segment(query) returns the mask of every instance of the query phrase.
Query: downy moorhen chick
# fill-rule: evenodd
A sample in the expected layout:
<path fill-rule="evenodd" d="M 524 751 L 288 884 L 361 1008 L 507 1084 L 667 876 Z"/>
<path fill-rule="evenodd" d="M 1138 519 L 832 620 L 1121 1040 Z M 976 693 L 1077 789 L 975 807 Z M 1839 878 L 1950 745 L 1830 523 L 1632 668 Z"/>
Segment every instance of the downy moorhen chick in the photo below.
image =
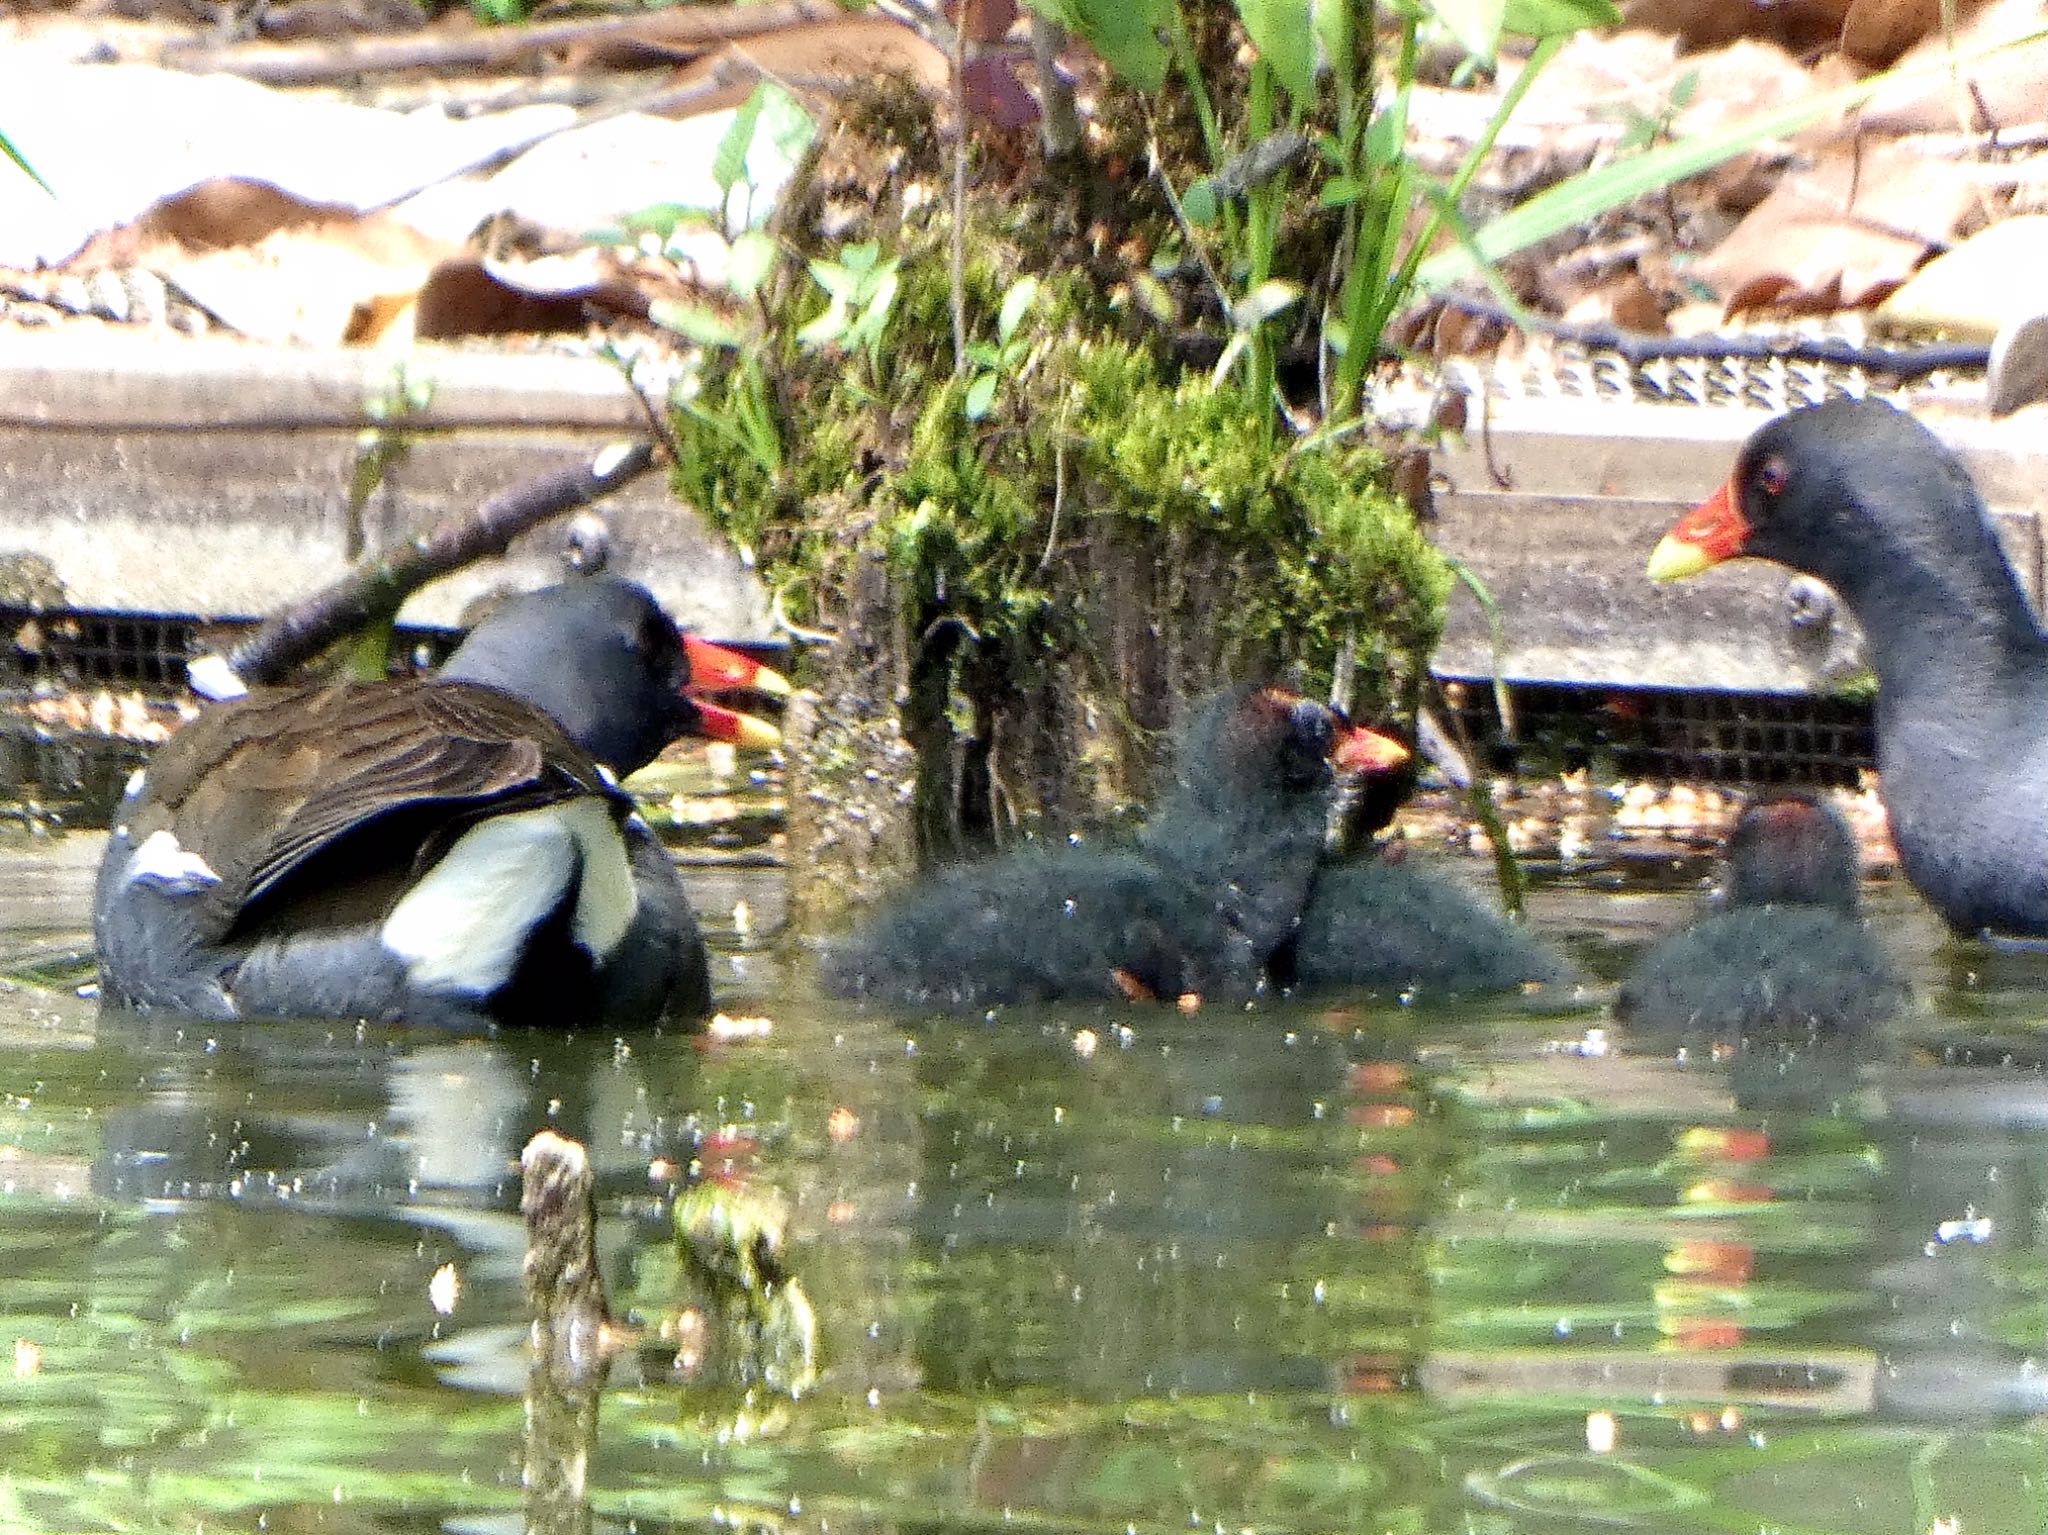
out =
<path fill-rule="evenodd" d="M 513 598 L 487 616 L 432 678 L 267 689 L 206 708 L 161 749 L 119 805 L 95 891 L 95 933 L 104 995 L 135 1007 L 172 1009 L 205 1019 L 335 1017 L 461 1026 L 634 1026 L 703 1016 L 710 1004 L 706 955 L 679 875 L 617 783 L 686 731 L 761 744 L 774 728 L 692 698 L 693 666 L 719 686 L 787 692 L 787 682 L 744 657 L 684 635 L 643 589 L 619 580 L 589 578 Z"/>
<path fill-rule="evenodd" d="M 1273 688 L 1239 686 L 1217 693 L 1199 707 L 1179 746 L 1176 785 L 1130 846 L 1026 849 L 945 872 L 912 888 L 825 957 L 821 973 L 829 990 L 901 1005 L 976 1010 L 998 1005 L 1072 999 L 1246 999 L 1265 985 L 1267 961 L 1295 927 L 1324 839 L 1334 772 L 1386 768 L 1406 755 L 1400 744 L 1350 724 L 1324 706 Z"/>
<path fill-rule="evenodd" d="M 1561 979 L 1569 969 L 1561 957 L 1482 900 L 1455 875 L 1375 848 L 1318 869 L 1298 930 L 1287 952 L 1286 978 L 1298 993 L 1337 988 L 1458 994 L 1502 990 Z"/>
<path fill-rule="evenodd" d="M 1859 862 L 1851 830 L 1833 808 L 1805 794 L 1786 794 L 1749 806 L 1738 820 L 1727 846 L 1728 871 L 1720 909 L 1654 944 L 1641 956 L 1617 995 L 1616 1014 L 1621 1021 L 1653 1033 L 1710 1042 L 1791 1042 L 1853 1035 L 1899 1012 L 1908 998 L 1904 982 L 1859 918 Z"/>
<path fill-rule="evenodd" d="M 1905 876 L 1959 934 L 2048 935 L 2048 642 L 2002 554 L 1985 507 L 1957 458 L 1926 428 L 1883 402 L 1841 400 L 1794 412 L 1766 424 L 1745 444 L 1728 484 L 1666 534 L 1649 560 L 1652 579 L 1675 580 L 1737 555 L 1766 558 L 1818 577 L 1839 593 L 1866 632 L 1878 682 L 1876 725 L 1880 789 Z"/>

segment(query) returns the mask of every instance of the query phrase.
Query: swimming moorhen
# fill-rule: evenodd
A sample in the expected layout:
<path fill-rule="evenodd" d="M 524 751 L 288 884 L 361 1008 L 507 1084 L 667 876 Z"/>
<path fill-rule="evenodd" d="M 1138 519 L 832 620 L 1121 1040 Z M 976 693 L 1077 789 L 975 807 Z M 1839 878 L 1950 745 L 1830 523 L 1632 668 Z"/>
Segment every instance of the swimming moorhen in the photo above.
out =
<path fill-rule="evenodd" d="M 1387 768 L 1407 755 L 1397 742 L 1350 724 L 1322 705 L 1273 688 L 1238 686 L 1211 696 L 1196 711 L 1176 753 L 1176 785 L 1130 846 L 1031 848 L 949 870 L 911 889 L 825 957 L 821 975 L 831 991 L 911 1006 L 979 1010 L 996 1005 L 1090 998 L 1244 1000 L 1264 987 L 1268 960 L 1296 924 L 1324 840 L 1334 772 Z"/>
<path fill-rule="evenodd" d="M 1286 954 L 1286 978 L 1298 994 L 1333 988 L 1453 994 L 1503 990 L 1562 978 L 1569 968 L 1560 956 L 1487 904 L 1454 874 L 1375 848 L 1319 867 L 1297 932 Z"/>
<path fill-rule="evenodd" d="M 513 598 L 489 614 L 434 677 L 268 689 L 209 707 L 181 729 L 133 779 L 116 815 L 95 890 L 95 933 L 104 995 L 129 1006 L 172 1009 L 206 1019 L 328 1017 L 480 1027 L 516 1025 L 628 1027 L 708 1012 L 707 959 L 679 875 L 617 783 L 686 731 L 761 744 L 774 728 L 692 698 L 693 668 L 719 686 L 786 692 L 788 683 L 742 656 L 684 635 L 641 587 L 614 579 L 587 579 Z"/>
<path fill-rule="evenodd" d="M 1877 942 L 1859 921 L 1858 860 L 1852 833 L 1836 810 L 1807 794 L 1785 794 L 1749 806 L 1738 820 L 1727 846 L 1728 872 L 1720 909 L 1654 944 L 1639 958 L 1616 998 L 1618 1019 L 1646 1031 L 1699 1043 L 1786 1043 L 1852 1035 L 1897 1013 L 1907 1003 L 1907 988 Z"/>
<path fill-rule="evenodd" d="M 1762 426 L 1744 446 L 1729 483 L 1667 533 L 1649 561 L 1652 579 L 1678 579 L 1739 554 L 1769 559 L 1821 578 L 1841 596 L 1864 629 L 1877 678 L 1876 722 L 1880 791 L 1907 880 L 1962 934 L 2048 935 L 2048 642 L 1999 548 L 1985 507 L 1958 460 L 1933 434 L 1905 414 L 1881 402 L 1840 400 L 1797 411 Z"/>

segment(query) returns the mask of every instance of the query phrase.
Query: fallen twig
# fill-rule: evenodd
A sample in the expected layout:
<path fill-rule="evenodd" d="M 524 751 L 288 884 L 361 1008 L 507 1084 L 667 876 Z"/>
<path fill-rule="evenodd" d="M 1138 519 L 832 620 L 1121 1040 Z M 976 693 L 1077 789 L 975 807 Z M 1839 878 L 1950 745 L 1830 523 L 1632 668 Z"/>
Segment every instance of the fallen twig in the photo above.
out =
<path fill-rule="evenodd" d="M 634 43 L 688 54 L 721 42 L 844 17 L 843 9 L 829 0 L 777 0 L 764 5 L 693 6 L 533 25 L 488 27 L 453 35 L 423 34 L 306 45 L 251 44 L 166 50 L 160 61 L 164 66 L 194 73 L 225 73 L 274 85 L 320 84 L 356 76 L 406 70 L 501 66 L 535 53 L 577 45 Z"/>
<path fill-rule="evenodd" d="M 1939 343 L 1903 349 L 1869 345 L 1838 338 L 1787 336 L 1653 336 L 1609 326 L 1586 326 L 1531 318 L 1530 327 L 1547 337 L 1592 349 L 1612 352 L 1633 364 L 1684 358 L 1782 360 L 1862 368 L 1908 382 L 1942 370 L 1982 370 L 1988 362 L 1990 346 L 1974 343 Z M 1440 300 L 1448 307 L 1511 327 L 1518 327 L 1518 320 L 1490 300 L 1447 295 Z"/>
<path fill-rule="evenodd" d="M 513 539 L 549 518 L 612 493 L 647 469 L 653 461 L 653 444 L 639 441 L 606 447 L 600 453 L 495 495 L 474 511 L 362 563 L 342 579 L 267 620 L 224 659 L 208 656 L 192 663 L 193 687 L 208 697 L 231 696 L 237 687 L 279 680 L 294 667 L 351 632 L 395 614 L 406 598 L 421 586 L 483 556 L 501 553 Z"/>

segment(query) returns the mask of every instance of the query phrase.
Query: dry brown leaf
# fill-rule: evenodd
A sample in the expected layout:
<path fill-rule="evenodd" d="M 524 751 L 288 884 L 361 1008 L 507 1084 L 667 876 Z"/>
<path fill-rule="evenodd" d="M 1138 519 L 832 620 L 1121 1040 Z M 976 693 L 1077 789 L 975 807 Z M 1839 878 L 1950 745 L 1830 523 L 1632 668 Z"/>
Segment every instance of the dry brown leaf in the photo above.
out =
<path fill-rule="evenodd" d="M 1654 293 L 1638 273 L 1630 271 L 1608 279 L 1589 289 L 1568 308 L 1562 317 L 1568 323 L 1593 326 L 1611 325 L 1635 332 L 1658 334 L 1666 330 L 1663 313 Z"/>
<path fill-rule="evenodd" d="M 1950 4 L 1957 19 L 1966 19 L 1982 8 L 1985 0 L 1853 0 L 1843 21 L 1840 42 L 1843 53 L 1868 68 L 1887 68 L 1920 41 L 1937 36 L 1943 23 L 1943 7 Z"/>
<path fill-rule="evenodd" d="M 1799 52 L 1807 52 L 1834 41 L 1852 0 L 1791 0 L 1779 5 L 1755 4 L 1752 0 L 1624 0 L 1623 24 L 1672 36 L 1689 51 L 1715 48 L 1741 40 L 1771 43 Z"/>
<path fill-rule="evenodd" d="M 331 344 L 343 340 L 357 322 L 357 308 L 413 293 L 449 248 L 393 217 L 307 203 L 266 184 L 224 179 L 206 183 L 154 205 L 132 224 L 99 235 L 66 267 L 81 272 L 111 265 L 138 265 L 159 273 L 227 325 L 251 338 Z"/>
<path fill-rule="evenodd" d="M 676 287 L 651 274 L 622 268 L 608 252 L 589 247 L 572 255 L 517 262 L 465 256 L 441 262 L 419 291 L 413 329 L 417 339 L 452 339 L 464 336 L 584 332 L 595 319 L 621 317 L 645 320 L 651 299 Z"/>
<path fill-rule="evenodd" d="M 1909 331 L 1934 331 L 1964 338 L 1989 340 L 2009 323 L 2048 308 L 2039 275 L 2048 270 L 2048 215 L 2010 218 L 1991 225 L 1930 262 L 1880 305 L 1874 318 L 1892 328 Z"/>
<path fill-rule="evenodd" d="M 1631 123 L 1662 122 L 1675 138 L 1710 133 L 1738 121 L 1794 103 L 1816 90 L 1812 72 L 1782 48 L 1766 42 L 1743 41 L 1709 52 L 1680 57 L 1674 38 L 1639 30 L 1609 35 L 1582 32 L 1541 73 L 1512 122 L 1518 131 L 1539 133 L 1547 146 L 1563 147 L 1594 134 L 1603 153 Z M 1719 182 L 1737 189 L 1747 187 L 1762 162 L 1779 158 L 1779 151 L 1763 150 L 1740 156 L 1713 173 Z"/>
<path fill-rule="evenodd" d="M 950 63 L 941 51 L 905 26 L 877 15 L 810 24 L 735 41 L 695 62 L 684 71 L 678 82 L 685 85 L 699 81 L 744 79 L 750 89 L 754 77 L 767 77 L 795 91 L 816 90 L 839 91 L 889 75 L 907 77 L 934 94 L 945 89 L 950 79 Z"/>
<path fill-rule="evenodd" d="M 1975 198 L 1965 167 L 1916 155 L 1894 144 L 1842 142 L 1828 149 L 1810 168 L 1791 174 L 1715 249 L 1696 262 L 1691 271 L 1712 286 L 1730 310 L 1764 307 L 1806 312 L 1873 304 L 1909 277 L 1931 250 L 1948 242 Z"/>
<path fill-rule="evenodd" d="M 1923 79 L 1889 87 L 1872 97 L 1859 118 L 1864 129 L 1888 133 L 1961 130 L 1975 132 L 2039 122 L 2048 115 L 2048 39 L 2016 45 L 1966 66 L 1959 79 L 1942 70 Z M 2028 37 L 2048 26 L 2048 7 L 2039 0 L 1995 0 L 1957 30 L 1956 50 L 1968 52 Z M 1946 40 L 1933 34 L 1899 59 L 1901 73 L 1939 62 L 1948 53 Z"/>

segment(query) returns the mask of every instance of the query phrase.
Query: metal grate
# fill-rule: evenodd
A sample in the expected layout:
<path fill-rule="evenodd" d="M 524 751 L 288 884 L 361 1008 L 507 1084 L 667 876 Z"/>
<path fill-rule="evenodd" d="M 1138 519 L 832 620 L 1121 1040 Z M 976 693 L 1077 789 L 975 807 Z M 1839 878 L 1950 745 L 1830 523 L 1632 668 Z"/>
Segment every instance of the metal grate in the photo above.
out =
<path fill-rule="evenodd" d="M 1868 703 L 1803 695 L 1545 684 L 1514 685 L 1511 692 L 1518 730 L 1516 743 L 1505 740 L 1488 680 L 1444 679 L 1452 728 L 1457 737 L 1495 766 L 1535 772 L 1591 766 L 1624 780 L 1644 778 L 1743 786 L 1855 787 L 1861 775 L 1875 765 L 1873 723 Z"/>
<path fill-rule="evenodd" d="M 0 606 L 0 692 L 31 693 L 54 689 L 134 691 L 162 699 L 185 692 L 187 659 L 204 649 L 228 643 L 255 626 L 246 622 L 207 623 L 185 616 L 81 610 L 35 610 Z M 393 672 L 437 665 L 459 637 L 450 631 L 403 628 L 393 649 Z"/>

